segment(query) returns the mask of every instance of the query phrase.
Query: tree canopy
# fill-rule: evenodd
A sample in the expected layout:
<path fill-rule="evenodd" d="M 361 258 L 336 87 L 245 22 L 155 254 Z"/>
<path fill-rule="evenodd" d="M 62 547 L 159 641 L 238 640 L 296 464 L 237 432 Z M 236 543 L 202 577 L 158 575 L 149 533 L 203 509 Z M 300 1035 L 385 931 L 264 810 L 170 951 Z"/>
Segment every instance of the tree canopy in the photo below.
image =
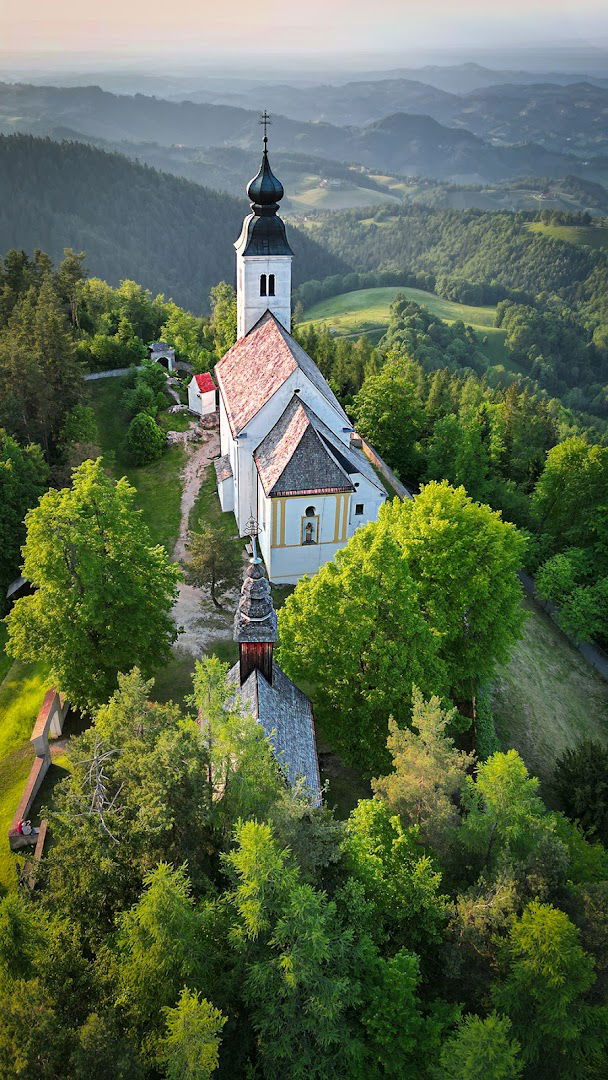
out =
<path fill-rule="evenodd" d="M 99 460 L 86 462 L 74 470 L 72 488 L 48 491 L 26 518 L 27 536 L 24 551 L 24 573 L 37 591 L 17 601 L 8 618 L 10 654 L 24 660 L 41 660 L 49 666 L 53 679 L 74 705 L 90 707 L 106 700 L 116 686 L 117 673 L 138 664 L 148 675 L 167 659 L 170 644 L 178 634 L 170 616 L 180 572 L 161 547 L 152 547 L 148 530 L 135 508 L 135 491 L 126 480 L 111 481 Z"/>

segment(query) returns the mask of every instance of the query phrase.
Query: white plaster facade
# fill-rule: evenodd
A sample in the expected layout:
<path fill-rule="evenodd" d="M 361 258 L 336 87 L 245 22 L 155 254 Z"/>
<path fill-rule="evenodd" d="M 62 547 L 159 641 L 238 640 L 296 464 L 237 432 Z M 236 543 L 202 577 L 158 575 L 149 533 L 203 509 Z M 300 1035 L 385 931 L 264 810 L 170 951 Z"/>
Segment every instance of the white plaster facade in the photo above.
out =
<path fill-rule="evenodd" d="M 237 338 L 244 337 L 263 315 L 267 309 L 271 310 L 287 330 L 291 330 L 291 255 L 253 255 L 243 256 L 236 245 L 237 249 L 236 261 L 237 281 Z"/>
<path fill-rule="evenodd" d="M 225 403 L 220 389 L 220 431 L 221 453 L 229 458 L 233 478 L 218 485 L 223 510 L 233 510 L 241 535 L 245 535 L 247 523 L 252 517 L 258 522 L 260 546 L 271 582 L 295 584 L 302 574 L 313 574 L 341 548 L 360 525 L 376 519 L 381 505 L 386 501 L 387 493 L 371 468 L 366 466 L 362 452 L 350 449 L 352 428 L 341 410 L 336 409 L 300 369 L 296 369 L 235 438 L 231 432 Z M 253 455 L 255 450 L 278 421 L 296 392 L 327 427 L 349 457 L 358 459 L 364 472 L 351 474 L 354 492 L 268 497 L 264 492 Z M 309 506 L 314 506 L 319 519 L 316 544 L 303 544 L 302 520 Z"/>
<path fill-rule="evenodd" d="M 289 333 L 291 321 L 291 252 L 281 219 L 272 220 L 284 189 L 271 173 L 265 149 L 261 169 L 248 188 L 255 213 L 246 218 L 236 249 L 237 311 L 237 342 L 215 368 L 219 397 L 221 456 L 218 466 L 218 492 L 223 510 L 234 512 L 241 537 L 245 535 L 251 517 L 258 522 L 259 543 L 271 581 L 294 584 L 303 574 L 313 574 L 337 553 L 359 526 L 375 519 L 388 494 L 362 450 L 351 442 L 352 425 L 319 370 Z M 265 455 L 271 472 L 277 460 L 288 462 L 282 472 L 280 467 L 270 486 L 259 456 Z M 294 411 L 299 421 L 283 436 L 284 422 Z M 300 448 L 305 427 L 311 440 Z"/>

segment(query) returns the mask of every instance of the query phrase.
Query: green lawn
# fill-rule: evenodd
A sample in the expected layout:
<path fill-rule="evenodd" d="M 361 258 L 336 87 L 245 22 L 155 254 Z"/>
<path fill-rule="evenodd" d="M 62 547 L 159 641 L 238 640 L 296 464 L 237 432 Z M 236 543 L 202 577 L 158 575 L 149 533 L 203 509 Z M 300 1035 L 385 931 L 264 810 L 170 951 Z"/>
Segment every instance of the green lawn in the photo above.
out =
<path fill-rule="evenodd" d="M 179 532 L 181 492 L 180 474 L 185 464 L 185 452 L 182 446 L 171 446 L 159 461 L 140 468 L 129 466 L 124 457 L 122 449 L 128 423 L 120 408 L 120 400 L 125 389 L 126 378 L 108 378 L 88 384 L 92 405 L 96 414 L 98 429 L 98 441 L 106 463 L 116 477 L 125 475 L 137 490 L 137 505 L 142 510 L 154 543 L 164 545 L 168 551 L 172 551 Z M 181 430 L 176 424 L 173 430 Z M 182 421 L 179 413 L 176 420 Z"/>
<path fill-rule="evenodd" d="M 189 522 L 189 528 L 195 532 L 202 521 L 207 522 L 221 528 L 225 539 L 239 539 L 234 514 L 222 512 L 217 491 L 216 476 L 214 466 L 210 465 L 191 512 Z"/>
<path fill-rule="evenodd" d="M 511 661 L 501 674 L 495 686 L 493 703 L 497 732 L 503 748 L 513 747 L 520 752 L 531 772 L 545 780 L 549 778 L 556 758 L 567 748 L 586 738 L 608 742 L 608 682 L 602 679 L 541 610 L 527 602 L 530 617 L 526 624 L 522 639 L 515 648 Z"/>
<path fill-rule="evenodd" d="M 506 357 L 504 345 L 505 331 L 495 327 L 496 309 L 491 306 L 474 306 L 460 304 L 443 299 L 428 291 L 406 287 L 379 287 L 352 291 L 319 302 L 305 312 L 303 323 L 312 322 L 326 325 L 338 334 L 355 337 L 366 333 L 375 341 L 387 330 L 390 314 L 390 305 L 398 295 L 402 295 L 426 308 L 432 314 L 449 324 L 459 320 L 472 327 L 477 333 L 481 348 L 492 364 L 504 364 Z M 487 344 L 481 344 L 484 337 L 488 339 Z"/>
<path fill-rule="evenodd" d="M 608 227 L 593 225 L 584 226 L 574 225 L 546 225 L 538 222 L 527 225 L 530 231 L 555 239 L 562 240 L 575 245 L 585 245 L 595 249 L 603 249 L 608 248 Z"/>
<path fill-rule="evenodd" d="M 48 687 L 48 679 L 43 665 L 27 665 L 16 662 L 11 665 L 0 686 L 0 893 L 16 886 L 16 861 L 8 846 L 7 833 L 34 758 L 34 753 L 29 741 L 32 728 Z"/>

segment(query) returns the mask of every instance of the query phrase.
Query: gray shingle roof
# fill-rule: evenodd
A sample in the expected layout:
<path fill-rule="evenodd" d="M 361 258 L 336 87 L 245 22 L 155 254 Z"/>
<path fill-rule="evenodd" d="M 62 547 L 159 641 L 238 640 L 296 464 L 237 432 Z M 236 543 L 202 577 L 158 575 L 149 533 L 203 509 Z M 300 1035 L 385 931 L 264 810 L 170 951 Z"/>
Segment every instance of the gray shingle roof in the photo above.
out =
<path fill-rule="evenodd" d="M 228 453 L 219 458 L 214 459 L 214 466 L 218 483 L 225 481 L 233 476 L 233 471 L 230 463 L 230 459 Z"/>
<path fill-rule="evenodd" d="M 305 402 L 295 395 L 275 425 L 254 451 L 254 459 L 265 493 L 272 497 L 289 493 L 315 493 L 325 491 L 354 491 L 351 475 L 359 472 L 381 491 L 385 491 L 366 455 L 358 448 L 342 443 Z"/>
<path fill-rule="evenodd" d="M 215 368 L 215 373 L 225 406 L 231 430 L 234 436 L 239 434 L 294 371 L 299 368 L 334 408 L 339 419 L 350 427 L 348 419 L 334 394 L 314 362 L 271 312 L 267 311 L 243 338 L 238 341 L 224 356 Z"/>
<path fill-rule="evenodd" d="M 354 491 L 353 485 L 344 469 L 330 452 L 315 428 L 313 420 L 314 413 L 295 395 L 277 422 L 254 452 L 254 458 L 266 495 L 273 496 L 290 493 L 315 493 L 321 491 Z"/>
<path fill-rule="evenodd" d="M 234 640 L 240 643 L 249 642 L 276 642 L 278 638 L 277 615 L 273 605 L 270 585 L 261 562 L 253 558 L 245 572 L 238 606 L 236 610 L 234 624 Z"/>
<path fill-rule="evenodd" d="M 244 706 L 262 726 L 272 745 L 276 758 L 290 785 L 294 786 L 299 780 L 303 781 L 307 795 L 313 805 L 321 805 L 321 789 L 315 738 L 312 708 L 310 701 L 291 681 L 274 662 L 272 687 L 258 669 L 254 671 L 239 690 Z M 239 683 L 239 663 L 230 670 L 228 678 L 232 682 Z"/>

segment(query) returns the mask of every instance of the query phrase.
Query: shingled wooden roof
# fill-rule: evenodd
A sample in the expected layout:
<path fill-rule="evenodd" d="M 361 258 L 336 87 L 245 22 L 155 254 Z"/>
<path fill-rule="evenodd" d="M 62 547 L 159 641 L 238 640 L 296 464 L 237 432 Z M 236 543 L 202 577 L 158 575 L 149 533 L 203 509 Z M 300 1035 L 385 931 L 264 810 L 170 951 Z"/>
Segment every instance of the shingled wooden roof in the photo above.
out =
<path fill-rule="evenodd" d="M 345 424 L 350 425 L 347 416 L 316 365 L 299 344 L 270 311 L 267 311 L 248 333 L 229 350 L 214 369 L 225 406 L 232 434 L 237 436 L 295 370 L 299 368 L 334 408 Z"/>
<path fill-rule="evenodd" d="M 317 431 L 315 425 L 315 414 L 295 395 L 278 421 L 254 452 L 254 458 L 265 493 L 269 496 L 339 492 L 352 492 L 354 487 L 346 472 L 331 453 Z"/>

